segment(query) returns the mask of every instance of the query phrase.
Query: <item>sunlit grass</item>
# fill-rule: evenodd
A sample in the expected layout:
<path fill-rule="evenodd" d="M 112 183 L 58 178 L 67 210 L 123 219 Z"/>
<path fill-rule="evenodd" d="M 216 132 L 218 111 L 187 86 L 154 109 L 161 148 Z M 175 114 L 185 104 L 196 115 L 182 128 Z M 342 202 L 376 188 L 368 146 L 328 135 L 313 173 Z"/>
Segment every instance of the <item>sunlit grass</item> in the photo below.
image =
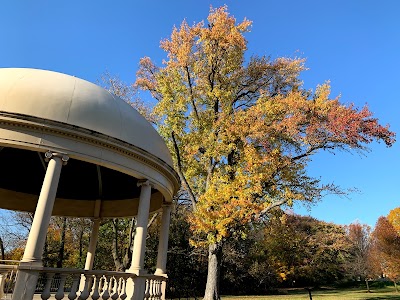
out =
<path fill-rule="evenodd" d="M 345 300 L 349 299 L 364 300 L 376 300 L 391 299 L 389 300 L 400 299 L 400 294 L 395 291 L 394 287 L 387 287 L 379 289 L 372 289 L 370 294 L 364 289 L 336 289 L 322 290 L 312 291 L 312 299 L 315 300 L 321 299 L 326 300 L 341 299 Z M 295 300 L 297 299 L 308 300 L 309 298 L 308 292 L 304 290 L 288 290 L 285 295 L 256 296 L 223 296 L 222 300 L 267 300 L 277 299 L 278 300 Z"/>

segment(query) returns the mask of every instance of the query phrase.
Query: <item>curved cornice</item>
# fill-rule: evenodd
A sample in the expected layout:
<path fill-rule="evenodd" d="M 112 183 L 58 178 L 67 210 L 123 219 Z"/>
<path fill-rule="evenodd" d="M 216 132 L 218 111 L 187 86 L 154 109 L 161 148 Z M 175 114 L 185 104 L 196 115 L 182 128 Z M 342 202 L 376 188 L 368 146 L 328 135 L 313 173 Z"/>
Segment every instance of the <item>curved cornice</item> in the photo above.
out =
<path fill-rule="evenodd" d="M 5 112 L 0 111 L 0 128 L 16 129 L 17 128 L 55 136 L 59 136 L 67 139 L 81 142 L 92 145 L 98 148 L 106 149 L 120 155 L 139 161 L 148 166 L 156 170 L 168 179 L 173 184 L 174 194 L 179 189 L 180 181 L 176 171 L 164 161 L 152 154 L 136 146 L 98 132 L 73 125 L 35 117 L 21 114 Z"/>

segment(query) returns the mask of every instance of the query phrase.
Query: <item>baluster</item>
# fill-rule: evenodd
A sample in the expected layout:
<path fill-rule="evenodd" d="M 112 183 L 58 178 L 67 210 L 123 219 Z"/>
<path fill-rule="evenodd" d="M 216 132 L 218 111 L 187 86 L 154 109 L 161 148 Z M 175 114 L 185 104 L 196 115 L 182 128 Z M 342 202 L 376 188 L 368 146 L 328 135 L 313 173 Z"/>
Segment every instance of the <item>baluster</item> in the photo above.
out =
<path fill-rule="evenodd" d="M 111 299 L 116 300 L 119 298 L 119 286 L 120 280 L 118 279 L 114 276 L 113 283 L 114 283 L 113 288 L 111 296 Z"/>
<path fill-rule="evenodd" d="M 100 275 L 102 276 L 99 276 L 99 280 L 98 289 L 100 296 L 101 294 L 103 289 L 104 283 L 104 275 Z"/>
<path fill-rule="evenodd" d="M 118 294 L 121 295 L 123 290 L 123 277 L 121 276 L 118 280 Z"/>
<path fill-rule="evenodd" d="M 113 276 L 111 276 L 110 282 L 108 290 L 110 295 L 110 299 L 113 299 L 111 298 L 114 293 L 115 289 L 115 277 Z"/>
<path fill-rule="evenodd" d="M 158 285 L 159 281 L 158 279 L 154 279 L 153 282 L 152 292 L 152 296 L 151 299 L 159 299 L 158 296 Z"/>
<path fill-rule="evenodd" d="M 122 277 L 121 280 L 122 278 L 121 288 L 122 290 L 120 292 L 120 298 L 121 300 L 125 300 L 127 298 L 126 289 L 126 285 L 128 278 L 126 278 Z"/>
<path fill-rule="evenodd" d="M 151 300 L 153 299 L 153 294 L 154 280 L 152 279 L 148 279 L 149 284 L 148 293 L 148 299 Z"/>
<path fill-rule="evenodd" d="M 73 282 L 70 293 L 68 295 L 68 299 L 70 300 L 74 300 L 78 297 L 77 296 L 78 287 L 81 276 L 80 274 L 73 274 Z"/>
<path fill-rule="evenodd" d="M 154 279 L 153 284 L 153 294 L 152 299 L 158 299 L 158 285 L 159 281 L 158 279 Z"/>
<path fill-rule="evenodd" d="M 150 299 L 158 299 L 156 298 L 157 294 L 157 279 L 153 279 L 151 286 L 151 294 Z"/>
<path fill-rule="evenodd" d="M 64 288 L 67 275 L 68 274 L 60 274 L 60 281 L 58 289 L 56 294 L 55 295 L 55 299 L 60 300 L 64 298 Z"/>
<path fill-rule="evenodd" d="M 149 282 L 150 282 L 149 291 L 149 299 L 152 300 L 154 299 L 154 291 L 155 281 L 154 279 L 150 279 Z"/>
<path fill-rule="evenodd" d="M 163 280 L 158 280 L 158 282 L 157 289 L 158 287 L 157 295 L 157 299 L 162 299 L 162 290 Z"/>
<path fill-rule="evenodd" d="M 93 287 L 91 298 L 94 300 L 96 300 L 100 298 L 99 288 L 99 284 L 101 279 L 101 276 L 98 275 L 94 277 L 94 282 L 95 280 Z"/>
<path fill-rule="evenodd" d="M 5 292 L 6 294 L 10 293 L 11 290 L 14 285 L 15 277 L 14 270 L 12 270 L 11 273 L 8 274 L 8 280 L 6 280 L 7 282 L 7 284 L 5 288 Z"/>
<path fill-rule="evenodd" d="M 158 296 L 158 289 L 159 281 L 158 279 L 154 279 L 153 282 L 152 295 L 151 299 L 159 299 Z"/>
<path fill-rule="evenodd" d="M 85 300 L 89 297 L 90 293 L 90 285 L 92 280 L 92 276 L 90 275 L 85 274 L 85 281 L 83 290 L 81 292 L 79 297 L 77 298 L 80 300 Z"/>
<path fill-rule="evenodd" d="M 103 288 L 102 299 L 105 300 L 109 299 L 110 297 L 109 289 L 110 289 L 111 284 L 112 276 L 109 276 L 108 279 L 106 275 L 105 277 L 105 282 Z"/>
<path fill-rule="evenodd" d="M 46 300 L 50 298 L 51 294 L 50 292 L 52 280 L 55 274 L 53 273 L 47 273 L 46 276 L 46 282 L 45 287 L 41 295 L 41 299 L 44 300 Z"/>
<path fill-rule="evenodd" d="M 157 278 L 154 283 L 153 294 L 153 299 L 159 299 L 159 282 L 160 282 Z"/>
<path fill-rule="evenodd" d="M 150 290 L 151 286 L 150 285 L 150 279 L 145 279 L 145 286 L 144 299 L 147 299 L 148 300 L 150 296 Z"/>

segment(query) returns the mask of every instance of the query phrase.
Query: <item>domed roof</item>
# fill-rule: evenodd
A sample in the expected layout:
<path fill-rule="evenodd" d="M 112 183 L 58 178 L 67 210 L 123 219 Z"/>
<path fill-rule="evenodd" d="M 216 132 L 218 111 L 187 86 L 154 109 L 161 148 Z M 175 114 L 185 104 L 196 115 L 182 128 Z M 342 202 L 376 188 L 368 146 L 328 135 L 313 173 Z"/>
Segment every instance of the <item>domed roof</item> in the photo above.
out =
<path fill-rule="evenodd" d="M 71 76 L 55 72 L 35 69 L 11 68 L 2 68 L 0 72 L 0 111 L 25 115 L 73 125 L 106 135 L 138 147 L 159 158 L 171 166 L 173 165 L 170 153 L 163 140 L 149 122 L 133 108 L 123 100 L 100 87 L 87 81 Z"/>

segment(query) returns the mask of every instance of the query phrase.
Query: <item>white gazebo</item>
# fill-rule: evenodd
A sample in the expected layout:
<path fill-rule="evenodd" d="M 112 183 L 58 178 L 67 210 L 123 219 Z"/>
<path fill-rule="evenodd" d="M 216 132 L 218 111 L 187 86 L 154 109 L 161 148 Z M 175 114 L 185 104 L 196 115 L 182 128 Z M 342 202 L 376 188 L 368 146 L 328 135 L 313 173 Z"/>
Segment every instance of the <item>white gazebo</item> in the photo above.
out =
<path fill-rule="evenodd" d="M 75 77 L 55 72 L 34 69 L 0 68 L 0 163 L 2 170 L 0 174 L 0 208 L 19 211 L 34 212 L 34 218 L 22 260 L 17 266 L 0 265 L 0 272 L 18 271 L 12 300 L 31 300 L 38 291 L 37 285 L 39 274 L 48 278 L 44 287 L 40 292 L 42 299 L 161 299 L 165 298 L 166 262 L 171 201 L 179 186 L 179 178 L 173 169 L 171 156 L 164 142 L 149 122 L 127 103 L 100 87 Z M 59 216 L 92 218 L 93 226 L 85 270 L 44 268 L 42 262 L 42 254 L 51 215 Z M 137 224 L 131 266 L 127 272 L 116 272 L 92 269 L 100 220 L 106 218 L 129 217 L 137 217 Z M 155 274 L 149 274 L 144 270 L 145 244 L 149 214 L 162 210 L 162 217 L 156 270 Z M 53 281 L 58 278 L 57 290 L 52 293 Z M 2 297 L 4 281 L 0 279 L 0 298 Z"/>

